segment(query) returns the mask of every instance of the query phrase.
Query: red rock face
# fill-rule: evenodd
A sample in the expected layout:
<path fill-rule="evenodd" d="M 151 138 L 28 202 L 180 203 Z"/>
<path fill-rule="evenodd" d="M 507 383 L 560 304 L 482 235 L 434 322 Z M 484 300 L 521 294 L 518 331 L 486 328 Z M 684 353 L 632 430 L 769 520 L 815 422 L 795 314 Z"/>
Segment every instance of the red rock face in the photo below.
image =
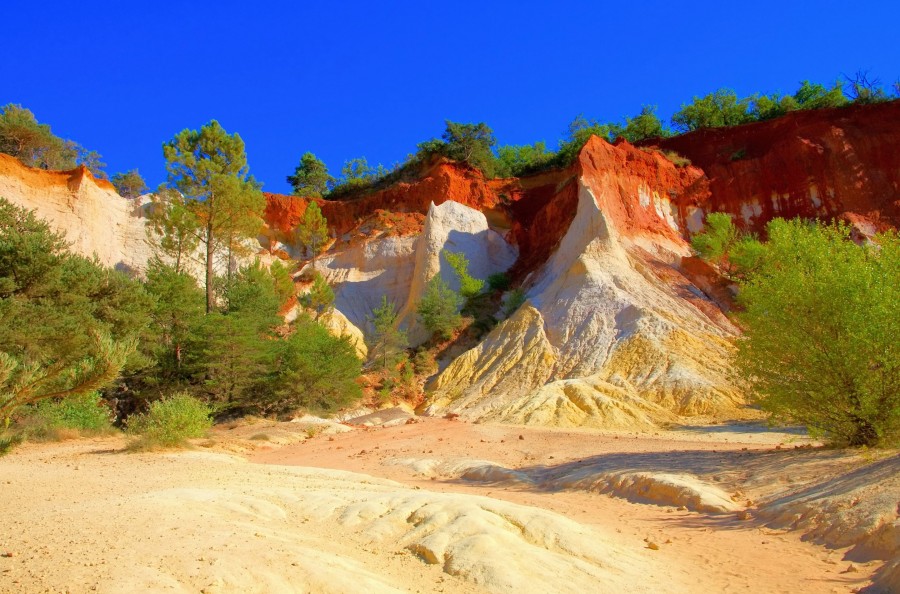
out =
<path fill-rule="evenodd" d="M 357 199 L 338 201 L 316 200 L 335 235 L 342 235 L 355 229 L 378 210 L 401 213 L 414 213 L 425 215 L 431 203 L 440 204 L 448 199 L 484 211 L 498 208 L 507 180 L 486 180 L 481 173 L 454 163 L 440 161 L 428 168 L 420 179 L 412 183 L 400 182 L 389 187 Z M 264 217 L 268 225 L 282 233 L 289 233 L 301 218 L 309 201 L 305 198 L 266 193 L 267 205 Z"/>
<path fill-rule="evenodd" d="M 520 179 L 487 180 L 478 172 L 453 162 L 438 161 L 425 168 L 420 179 L 411 183 L 403 182 L 351 201 L 317 201 L 336 236 L 352 233 L 381 213 L 404 213 L 406 218 L 392 227 L 397 234 L 418 233 L 429 205 L 452 200 L 484 212 L 491 224 L 519 247 L 520 257 L 510 273 L 519 279 L 547 260 L 574 219 L 581 178 L 619 233 L 627 237 L 669 241 L 682 245 L 689 232 L 699 230 L 705 214 L 718 211 L 732 213 L 740 226 L 758 232 L 774 217 L 842 217 L 857 226 L 863 235 L 891 226 L 900 226 L 900 151 L 894 150 L 900 140 L 900 102 L 793 113 L 783 118 L 733 128 L 703 130 L 658 142 L 658 146 L 636 147 L 624 141 L 614 144 L 592 137 L 572 166 Z M 278 239 L 285 240 L 302 216 L 309 199 L 267 193 L 266 221 Z M 661 152 L 673 150 L 691 160 L 692 166 L 677 166 Z"/>
<path fill-rule="evenodd" d="M 900 225 L 900 152 L 897 148 L 900 137 L 900 100 L 876 105 L 796 112 L 775 120 L 722 129 L 706 129 L 658 142 L 659 148 L 678 152 L 704 171 L 708 179 L 710 194 L 678 202 L 681 227 L 687 227 L 689 219 L 697 217 L 697 207 L 706 212 L 729 212 L 746 230 L 761 231 L 769 220 L 776 217 L 833 218 L 852 213 L 867 220 L 877 227 Z"/>

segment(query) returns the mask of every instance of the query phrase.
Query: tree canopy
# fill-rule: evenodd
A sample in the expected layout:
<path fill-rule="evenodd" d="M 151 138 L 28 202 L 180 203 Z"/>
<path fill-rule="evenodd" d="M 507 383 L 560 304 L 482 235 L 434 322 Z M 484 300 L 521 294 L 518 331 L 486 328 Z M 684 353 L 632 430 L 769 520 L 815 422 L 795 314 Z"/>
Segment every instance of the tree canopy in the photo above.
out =
<path fill-rule="evenodd" d="M 116 271 L 102 267 L 96 261 L 69 253 L 62 235 L 52 231 L 47 223 L 35 217 L 33 213 L 0 199 L 0 419 L 7 419 L 20 406 L 46 399 L 86 394 L 110 384 L 127 364 L 140 364 L 132 359 L 137 339 L 148 323 L 147 311 L 152 308 L 153 300 L 137 282 Z"/>
<path fill-rule="evenodd" d="M 82 163 L 98 178 L 105 179 L 107 174 L 103 171 L 104 164 L 96 151 L 89 151 L 73 141 L 63 139 L 53 134 L 49 125 L 39 123 L 31 111 L 16 104 L 8 104 L 0 108 L 0 152 L 16 157 L 26 165 L 43 169 L 60 170 L 72 169 Z"/>
<path fill-rule="evenodd" d="M 230 135 L 214 120 L 195 131 L 186 128 L 163 146 L 170 186 L 181 192 L 198 223 L 198 239 L 204 246 L 206 254 L 206 311 L 212 311 L 216 304 L 214 279 L 215 275 L 215 256 L 224 255 L 227 259 L 225 265 L 230 274 L 233 264 L 231 256 L 240 246 L 243 238 L 255 236 L 262 224 L 261 215 L 266 203 L 257 182 L 250 176 L 243 141 L 237 133 Z"/>
<path fill-rule="evenodd" d="M 145 181 L 136 168 L 125 172 L 116 173 L 110 180 L 118 193 L 123 197 L 133 199 L 145 194 L 149 191 Z"/>
<path fill-rule="evenodd" d="M 335 180 L 328 172 L 326 165 L 311 152 L 306 152 L 302 156 L 298 165 L 295 169 L 294 174 L 287 176 L 287 181 L 291 184 L 294 195 L 305 197 L 324 197 Z"/>

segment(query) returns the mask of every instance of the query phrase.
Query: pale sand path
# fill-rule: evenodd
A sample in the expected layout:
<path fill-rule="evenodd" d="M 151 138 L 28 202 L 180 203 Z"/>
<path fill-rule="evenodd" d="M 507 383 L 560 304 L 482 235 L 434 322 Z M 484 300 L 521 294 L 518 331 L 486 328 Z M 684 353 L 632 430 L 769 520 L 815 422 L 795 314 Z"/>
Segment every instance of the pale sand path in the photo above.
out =
<path fill-rule="evenodd" d="M 533 476 L 616 453 L 652 472 L 659 466 L 682 473 L 689 468 L 706 481 L 712 468 L 723 491 L 740 482 L 749 498 L 822 476 L 854 461 L 844 455 L 812 450 L 774 451 L 774 441 L 792 439 L 787 435 L 684 432 L 654 436 L 518 428 L 429 419 L 417 424 L 317 436 L 299 445 L 277 446 L 264 437 L 290 444 L 304 433 L 300 423 L 217 429 L 205 449 L 176 453 L 123 454 L 124 437 L 47 444 L 27 444 L 0 461 L 0 504 L 6 517 L 0 528 L 0 558 L 0 592 L 573 592 L 848 592 L 865 584 L 880 562 L 856 562 L 856 572 L 847 573 L 843 552 L 800 541 L 800 534 L 769 530 L 729 514 L 698 513 L 583 491 L 547 491 L 527 483 L 477 484 L 438 474 L 462 466 L 432 464 L 423 477 L 397 459 L 484 460 L 530 471 Z M 781 476 L 785 460 L 808 456 L 808 472 Z M 305 465 L 301 468 L 248 463 L 228 450 L 260 462 Z M 645 538 L 659 545 L 658 551 L 647 547 Z M 350 474 L 348 469 L 386 478 Z"/>
<path fill-rule="evenodd" d="M 704 477 L 730 494 L 739 482 L 743 503 L 845 471 L 848 464 L 858 464 L 853 456 L 826 450 L 793 449 L 810 441 L 795 434 L 761 431 L 759 426 L 666 432 L 654 435 L 474 424 L 440 419 L 422 419 L 421 423 L 317 437 L 301 444 L 266 451 L 265 445 L 249 458 L 253 461 L 344 469 L 383 477 L 429 490 L 482 495 L 551 510 L 584 524 L 619 534 L 630 547 L 644 547 L 646 538 L 661 546 L 651 554 L 662 559 L 674 581 L 687 584 L 693 592 L 742 592 L 795 593 L 850 592 L 863 585 L 882 562 L 854 563 L 855 572 L 843 573 L 851 563 L 843 559 L 848 549 L 830 549 L 802 540 L 800 533 L 768 529 L 753 521 L 740 521 L 735 514 L 704 514 L 577 490 L 550 490 L 515 482 L 475 483 L 427 470 L 432 464 L 420 465 L 418 475 L 409 464 L 397 464 L 396 460 L 450 461 L 443 471 L 464 460 L 488 460 L 512 469 L 528 469 L 536 474 L 586 461 L 598 465 L 636 466 L 658 471 L 677 470 Z M 672 591 L 666 584 L 658 584 L 660 592 Z M 804 462 L 788 467 L 787 462 L 799 458 Z"/>

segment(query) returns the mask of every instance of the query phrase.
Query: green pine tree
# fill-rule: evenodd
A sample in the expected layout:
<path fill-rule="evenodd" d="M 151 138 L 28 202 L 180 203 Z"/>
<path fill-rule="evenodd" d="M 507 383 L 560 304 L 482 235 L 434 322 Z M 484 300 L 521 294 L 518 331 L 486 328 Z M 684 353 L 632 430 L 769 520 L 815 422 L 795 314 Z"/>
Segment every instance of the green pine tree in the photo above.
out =
<path fill-rule="evenodd" d="M 199 240 L 205 248 L 205 280 L 207 313 L 215 309 L 215 256 L 226 256 L 229 274 L 232 269 L 232 256 L 243 238 L 255 236 L 262 224 L 261 215 L 266 203 L 257 183 L 249 174 L 244 143 L 238 134 L 230 135 L 214 120 L 197 131 L 185 129 L 163 146 L 171 186 L 182 193 L 190 210 L 194 213 L 199 225 Z"/>

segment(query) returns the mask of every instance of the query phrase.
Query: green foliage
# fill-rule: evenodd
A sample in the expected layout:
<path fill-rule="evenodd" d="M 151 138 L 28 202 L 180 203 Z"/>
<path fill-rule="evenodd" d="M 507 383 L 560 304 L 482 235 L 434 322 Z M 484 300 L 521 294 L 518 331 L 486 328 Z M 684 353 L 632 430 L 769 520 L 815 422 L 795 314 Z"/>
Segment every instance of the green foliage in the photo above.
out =
<path fill-rule="evenodd" d="M 489 274 L 487 281 L 489 290 L 492 292 L 502 292 L 508 290 L 511 285 L 511 281 L 509 277 L 506 273 L 495 273 L 490 275 Z"/>
<path fill-rule="evenodd" d="M 394 303 L 389 301 L 386 296 L 382 296 L 381 305 L 373 310 L 371 315 L 368 319 L 372 329 L 369 339 L 370 353 L 370 358 L 380 363 L 383 370 L 395 364 L 408 346 L 408 341 L 406 332 L 399 329 L 398 324 L 398 312 Z"/>
<path fill-rule="evenodd" d="M 272 364 L 276 342 L 274 329 L 283 321 L 277 314 L 280 304 L 274 281 L 268 271 L 257 262 L 239 270 L 226 286 L 224 298 L 226 306 L 223 311 L 207 315 L 205 320 L 206 332 L 205 351 L 203 355 L 205 370 L 205 387 L 211 398 L 223 407 L 235 407 L 246 406 L 253 398 L 252 389 L 258 379 L 267 373 Z"/>
<path fill-rule="evenodd" d="M 492 149 L 496 142 L 492 129 L 483 122 L 475 123 L 458 123 L 447 120 L 445 132 L 441 135 L 445 143 L 444 154 L 451 159 L 468 164 L 484 172 L 487 177 L 493 177 L 493 165 L 494 157 Z"/>
<path fill-rule="evenodd" d="M 441 140 L 435 139 L 418 144 L 418 153 L 414 160 L 423 161 L 431 155 L 441 155 L 455 161 L 466 164 L 481 171 L 488 178 L 494 177 L 496 164 L 493 149 L 496 142 L 492 129 L 482 122 L 478 123 L 459 123 L 446 120 L 446 127 Z"/>
<path fill-rule="evenodd" d="M 699 256 L 718 266 L 725 275 L 733 280 L 739 280 L 744 278 L 759 267 L 764 250 L 763 245 L 751 235 L 746 235 L 734 226 L 730 215 L 723 213 L 710 213 L 706 219 L 706 227 L 703 232 L 694 235 L 691 239 L 692 246 Z"/>
<path fill-rule="evenodd" d="M 691 244 L 694 250 L 704 259 L 718 263 L 728 255 L 731 249 L 740 237 L 740 232 L 734 225 L 730 215 L 723 213 L 709 213 L 706 218 L 706 225 L 704 231 L 695 235 L 691 239 Z"/>
<path fill-rule="evenodd" d="M 136 338 L 145 328 L 153 301 L 137 282 L 116 271 L 104 268 L 94 261 L 68 253 L 62 235 L 51 231 L 47 223 L 36 218 L 33 213 L 0 199 L 0 419 L 7 419 L 18 407 L 48 398 L 58 398 L 89 393 L 111 383 L 128 363 L 135 365 L 139 363 L 133 355 Z"/>
<path fill-rule="evenodd" d="M 148 240 L 158 258 L 166 258 L 172 261 L 176 272 L 182 272 L 198 247 L 201 237 L 200 223 L 192 203 L 185 200 L 181 193 L 173 189 L 162 186 L 151 197 L 152 202 L 148 212 L 146 233 Z"/>
<path fill-rule="evenodd" d="M 686 167 L 691 165 L 691 161 L 687 158 L 681 155 L 675 151 L 667 150 L 662 152 L 662 154 L 677 167 Z"/>
<path fill-rule="evenodd" d="M 556 157 L 555 153 L 547 149 L 545 142 L 541 141 L 530 145 L 515 146 L 511 145 L 500 146 L 497 150 L 495 172 L 498 177 L 518 177 L 542 170 L 552 166 Z"/>
<path fill-rule="evenodd" d="M 846 82 L 847 94 L 851 102 L 857 104 L 869 104 L 878 103 L 890 100 L 889 94 L 883 87 L 880 80 L 877 78 L 870 79 L 867 71 L 858 71 L 853 77 L 845 76 Z"/>
<path fill-rule="evenodd" d="M 365 157 L 360 157 L 345 162 L 341 171 L 342 176 L 331 188 L 325 198 L 329 200 L 341 199 L 344 195 L 356 194 L 374 189 L 378 186 L 386 183 L 395 178 L 400 174 L 398 170 L 390 171 L 380 164 L 375 168 L 369 166 Z"/>
<path fill-rule="evenodd" d="M 666 128 L 656 114 L 656 106 L 643 106 L 641 112 L 633 118 L 626 118 L 626 125 L 621 132 L 620 136 L 633 143 L 650 138 L 662 138 L 671 136 L 671 131 Z"/>
<path fill-rule="evenodd" d="M 334 183 L 334 178 L 330 175 L 324 162 L 320 160 L 311 152 L 307 152 L 302 155 L 300 162 L 291 176 L 287 176 L 287 180 L 292 186 L 294 195 L 312 198 L 321 198 L 327 193 L 330 185 Z"/>
<path fill-rule="evenodd" d="M 483 280 L 477 279 L 468 274 L 468 268 L 469 262 L 464 253 L 457 253 L 445 250 L 441 253 L 453 269 L 460 283 L 460 293 L 463 298 L 470 299 L 481 293 L 485 283 Z"/>
<path fill-rule="evenodd" d="M 129 418 L 127 425 L 127 432 L 141 437 L 137 447 L 172 447 L 184 445 L 187 439 L 203 437 L 212 426 L 211 411 L 209 406 L 186 393 L 180 392 L 152 403 L 146 413 L 135 415 Z"/>
<path fill-rule="evenodd" d="M 105 405 L 97 391 L 67 398 L 43 400 L 33 405 L 24 408 L 21 417 L 17 422 L 17 427 L 26 438 L 49 439 L 58 438 L 65 430 L 74 430 L 80 433 L 97 434 L 107 432 L 112 429 L 110 410 Z"/>
<path fill-rule="evenodd" d="M 329 237 L 327 221 L 322 213 L 318 204 L 314 201 L 310 201 L 305 211 L 301 220 L 295 230 L 295 238 L 299 249 L 306 253 L 310 254 L 315 259 L 322 251 Z"/>
<path fill-rule="evenodd" d="M 412 360 L 414 373 L 421 375 L 429 376 L 438 372 L 438 365 L 434 355 L 430 350 L 423 348 L 419 348 L 416 352 Z"/>
<path fill-rule="evenodd" d="M 741 286 L 740 301 L 746 310 L 740 317 L 746 334 L 739 344 L 738 366 L 751 382 L 761 407 L 779 421 L 800 423 L 835 443 L 856 446 L 895 446 L 900 444 L 900 322 L 900 238 L 895 234 L 878 236 L 873 246 L 858 246 L 849 239 L 850 229 L 845 225 L 826 225 L 776 219 L 769 223 L 760 265 Z"/>
<path fill-rule="evenodd" d="M 62 170 L 71 169 L 87 159 L 92 172 L 102 178 L 106 175 L 96 167 L 99 163 L 99 156 L 94 152 L 88 152 L 76 143 L 54 136 L 48 124 L 39 124 L 31 111 L 15 104 L 8 104 L 0 108 L 0 152 L 14 156 L 28 166 L 46 169 Z"/>
<path fill-rule="evenodd" d="M 617 124 L 602 124 L 595 120 L 589 120 L 582 115 L 578 115 L 569 125 L 566 139 L 560 142 L 556 163 L 560 166 L 566 166 L 572 163 L 591 136 L 597 136 L 611 142 L 622 133 L 622 127 Z"/>
<path fill-rule="evenodd" d="M 24 436 L 18 433 L 12 433 L 6 434 L 0 433 L 0 457 L 3 457 L 24 441 Z"/>
<path fill-rule="evenodd" d="M 750 112 L 751 98 L 739 98 L 732 89 L 720 89 L 701 98 L 695 96 L 692 104 L 684 105 L 672 118 L 673 125 L 680 131 L 691 131 L 703 128 L 734 126 L 752 121 L 753 117 Z"/>
<path fill-rule="evenodd" d="M 348 185 L 366 185 L 379 175 L 379 171 L 383 172 L 383 168 L 380 164 L 378 169 L 370 167 L 365 156 L 359 158 L 355 158 L 345 162 L 341 170 L 341 184 Z"/>
<path fill-rule="evenodd" d="M 418 318 L 427 330 L 440 339 L 449 340 L 462 321 L 459 311 L 464 299 L 446 284 L 439 275 L 435 275 L 429 282 L 425 292 L 417 308 Z"/>
<path fill-rule="evenodd" d="M 276 295 L 282 307 L 296 294 L 294 282 L 290 269 L 279 260 L 274 260 L 269 267 L 269 273 L 272 279 Z"/>
<path fill-rule="evenodd" d="M 38 123 L 33 113 L 20 105 L 8 104 L 0 108 L 0 152 L 14 156 L 28 166 L 50 169 L 69 169 L 75 167 L 76 155 L 66 144 L 64 140 L 53 135 L 49 125 Z"/>
<path fill-rule="evenodd" d="M 276 344 L 274 369 L 254 399 L 252 404 L 264 412 L 284 412 L 299 408 L 321 413 L 332 412 L 357 400 L 361 395 L 361 390 L 356 381 L 361 371 L 361 363 L 348 339 L 334 337 L 322 326 L 305 316 L 301 316 L 294 325 L 292 334 Z"/>
<path fill-rule="evenodd" d="M 204 314 L 205 310 L 204 295 L 193 276 L 179 271 L 173 266 L 165 264 L 157 258 L 150 262 L 146 275 L 145 290 L 156 299 L 150 314 L 150 326 L 141 341 L 140 348 L 154 364 L 140 375 L 143 382 L 161 392 L 189 382 L 201 367 L 201 356 L 204 346 Z"/>
<path fill-rule="evenodd" d="M 318 319 L 319 317 L 333 306 L 335 298 L 334 292 L 324 277 L 317 270 L 313 274 L 313 281 L 308 293 L 302 295 L 300 301 L 303 306 L 312 311 L 314 319 Z"/>
<path fill-rule="evenodd" d="M 212 311 L 216 305 L 214 264 L 217 255 L 226 257 L 230 274 L 233 254 L 240 251 L 242 239 L 256 235 L 262 225 L 261 215 L 265 206 L 265 200 L 256 181 L 250 176 L 243 142 L 238 134 L 229 135 L 217 121 L 213 120 L 197 131 L 185 129 L 163 145 L 170 185 L 184 195 L 188 207 L 196 217 L 200 228 L 199 240 L 206 250 L 206 312 Z"/>
<path fill-rule="evenodd" d="M 781 95 L 777 93 L 770 95 L 757 95 L 751 98 L 753 104 L 752 113 L 755 120 L 766 120 L 781 116 L 795 110 L 816 109 L 831 107 L 840 107 L 847 104 L 849 100 L 844 96 L 841 83 L 837 83 L 829 89 L 818 83 L 814 84 L 804 80 L 794 95 Z"/>
<path fill-rule="evenodd" d="M 113 185 L 120 196 L 131 199 L 136 198 L 148 192 L 149 190 L 144 179 L 140 174 L 136 168 L 125 172 L 116 173 L 110 180 Z"/>
<path fill-rule="evenodd" d="M 507 297 L 503 309 L 505 316 L 508 318 L 514 314 L 525 302 L 527 298 L 524 289 L 518 288 L 512 291 Z"/>

